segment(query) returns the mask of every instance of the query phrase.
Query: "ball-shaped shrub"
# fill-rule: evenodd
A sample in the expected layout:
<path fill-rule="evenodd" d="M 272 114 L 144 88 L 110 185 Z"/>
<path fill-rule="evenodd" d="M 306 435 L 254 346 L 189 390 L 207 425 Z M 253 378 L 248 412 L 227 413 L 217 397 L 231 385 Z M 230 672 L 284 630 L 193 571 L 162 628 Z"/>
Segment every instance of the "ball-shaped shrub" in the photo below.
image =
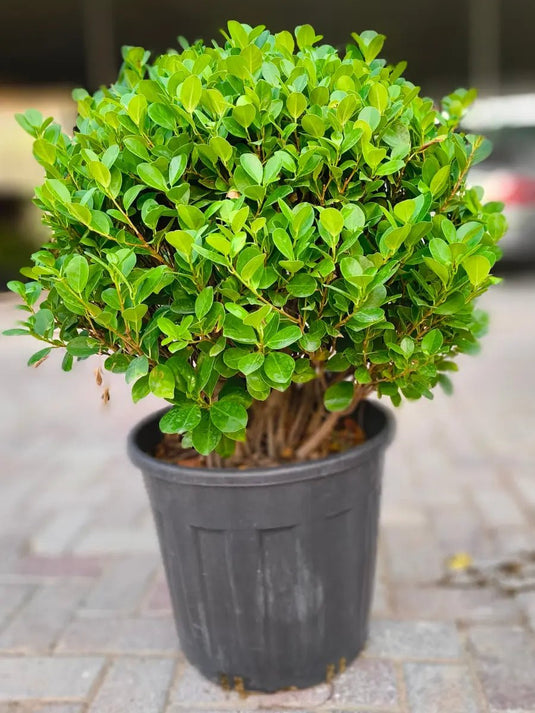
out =
<path fill-rule="evenodd" d="M 223 45 L 197 43 L 159 56 L 151 63 L 146 50 L 127 46 L 118 82 L 93 94 L 76 90 L 79 116 L 72 136 L 33 110 L 17 118 L 34 139 L 34 154 L 47 173 L 35 197 L 51 233 L 51 241 L 33 255 L 34 266 L 22 272 L 31 281 L 9 285 L 25 299 L 28 317 L 15 332 L 28 332 L 48 345 L 29 361 L 37 364 L 53 349 L 66 349 L 63 367 L 95 354 L 107 355 L 105 368 L 126 374 L 135 402 L 151 393 L 174 405 L 161 422 L 163 432 L 182 434 L 182 446 L 228 459 L 240 443 L 234 462 L 261 463 L 317 454 L 339 419 L 373 390 L 393 401 L 429 396 L 439 381 L 448 391 L 457 353 L 474 351 L 485 323 L 474 302 L 495 280 L 489 273 L 499 254 L 496 244 L 506 228 L 500 203 L 482 203 L 482 190 L 465 185 L 469 168 L 489 154 L 489 143 L 480 136 L 464 134 L 457 126 L 474 93 L 460 90 L 444 99 L 440 109 L 403 76 L 404 62 L 393 67 L 377 57 L 385 37 L 370 31 L 361 33 L 340 53 L 307 25 L 278 33 L 230 21 Z"/>

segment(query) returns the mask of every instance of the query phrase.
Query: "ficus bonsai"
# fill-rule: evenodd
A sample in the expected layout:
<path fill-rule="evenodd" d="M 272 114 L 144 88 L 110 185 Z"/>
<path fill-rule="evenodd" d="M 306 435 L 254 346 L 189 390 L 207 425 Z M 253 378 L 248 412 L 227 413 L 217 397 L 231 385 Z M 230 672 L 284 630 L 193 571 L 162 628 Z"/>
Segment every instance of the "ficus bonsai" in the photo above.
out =
<path fill-rule="evenodd" d="M 28 316 L 11 334 L 30 334 L 47 344 L 29 360 L 37 365 L 54 349 L 64 349 L 63 369 L 70 370 L 74 360 L 105 354 L 105 369 L 124 373 L 135 402 L 151 393 L 173 405 L 160 422 L 162 432 L 181 434 L 181 446 L 209 457 L 207 463 L 258 465 L 324 454 L 338 421 L 373 391 L 399 405 L 401 398 L 431 397 L 431 389 L 439 382 L 448 392 L 457 354 L 476 350 L 486 319 L 475 307 L 476 298 L 497 280 L 489 274 L 499 254 L 496 244 L 506 230 L 501 204 L 482 202 L 482 190 L 466 186 L 467 171 L 490 153 L 488 140 L 459 131 L 459 122 L 475 92 L 459 90 L 444 99 L 439 109 L 403 76 L 405 62 L 392 67 L 378 57 L 385 37 L 367 30 L 340 54 L 308 25 L 277 33 L 230 21 L 222 45 L 186 44 L 149 62 L 149 52 L 139 47 L 125 47 L 118 82 L 93 94 L 76 89 L 79 117 L 72 136 L 32 109 L 16 118 L 34 138 L 34 155 L 47 173 L 35 199 L 51 232 L 51 240 L 33 255 L 33 267 L 21 271 L 31 281 L 8 286 L 23 298 Z"/>

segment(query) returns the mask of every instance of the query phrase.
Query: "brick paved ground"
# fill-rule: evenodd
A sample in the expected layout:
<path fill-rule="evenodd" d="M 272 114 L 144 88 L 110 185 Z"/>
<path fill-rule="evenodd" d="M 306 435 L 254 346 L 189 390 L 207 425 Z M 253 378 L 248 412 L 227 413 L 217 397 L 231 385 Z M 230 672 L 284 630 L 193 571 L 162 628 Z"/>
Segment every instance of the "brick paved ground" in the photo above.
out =
<path fill-rule="evenodd" d="M 65 376 L 54 358 L 37 370 L 23 366 L 34 345 L 16 338 L 0 340 L 0 440 L 2 447 L 0 482 L 0 713 L 185 713 L 198 710 L 210 713 L 268 710 L 272 713 L 326 711 L 422 713 L 535 713 L 535 592 L 507 598 L 489 589 L 446 589 L 437 584 L 445 557 L 463 549 L 479 557 L 499 556 L 520 548 L 535 547 L 534 328 L 535 287 L 527 281 L 501 286 L 485 301 L 493 316 L 493 327 L 479 359 L 466 358 L 456 379 L 456 395 L 404 406 L 398 413 L 399 433 L 387 459 L 379 566 L 371 637 L 365 654 L 332 684 L 297 693 L 243 698 L 207 683 L 185 662 L 177 647 L 151 521 L 140 477 L 124 456 L 124 440 L 129 427 L 156 404 L 147 402 L 133 407 L 120 376 L 111 380 L 111 404 L 103 408 L 92 374 L 95 365 L 86 361 Z M 15 317 L 11 300 L 0 299 L 0 327 L 8 327 Z"/>

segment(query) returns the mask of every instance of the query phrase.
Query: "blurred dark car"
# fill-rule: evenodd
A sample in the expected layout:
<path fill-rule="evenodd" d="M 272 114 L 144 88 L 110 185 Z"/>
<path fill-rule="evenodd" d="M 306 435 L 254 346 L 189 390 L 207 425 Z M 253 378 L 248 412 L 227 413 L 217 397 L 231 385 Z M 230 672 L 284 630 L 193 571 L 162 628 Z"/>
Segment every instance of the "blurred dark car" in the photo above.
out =
<path fill-rule="evenodd" d="M 463 127 L 471 132 L 483 134 L 493 142 L 494 149 L 490 157 L 469 172 L 469 184 L 482 186 L 485 191 L 485 199 L 489 201 L 501 201 L 506 205 L 505 212 L 510 228 L 500 244 L 504 254 L 504 263 L 523 264 L 535 262 L 535 94 L 519 94 L 506 96 L 478 99 L 463 121 Z"/>

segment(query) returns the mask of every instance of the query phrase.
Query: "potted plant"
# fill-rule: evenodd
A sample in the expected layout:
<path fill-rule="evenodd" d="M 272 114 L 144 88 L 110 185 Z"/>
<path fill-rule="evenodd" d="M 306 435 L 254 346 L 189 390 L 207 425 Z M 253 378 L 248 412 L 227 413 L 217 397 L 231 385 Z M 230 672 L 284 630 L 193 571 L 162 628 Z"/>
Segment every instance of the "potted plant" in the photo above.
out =
<path fill-rule="evenodd" d="M 39 365 L 53 348 L 65 350 L 63 369 L 95 354 L 106 355 L 105 368 L 124 373 L 135 402 L 151 393 L 171 405 L 132 430 L 129 454 L 143 472 L 156 522 L 182 646 L 190 661 L 212 680 L 269 691 L 288 686 L 306 686 L 329 677 L 357 655 L 365 642 L 374 568 L 382 461 L 392 433 L 392 416 L 376 401 L 364 400 L 374 392 L 398 405 L 402 398 L 431 397 L 431 388 L 440 383 L 448 392 L 457 354 L 475 352 L 486 322 L 474 302 L 496 279 L 490 275 L 505 227 L 501 204 L 483 204 L 481 190 L 466 186 L 467 170 L 490 152 L 487 140 L 458 131 L 459 120 L 474 94 L 460 90 L 445 98 L 439 109 L 403 76 L 404 62 L 393 67 L 377 57 L 385 37 L 370 31 L 356 35 L 343 53 L 324 43 L 309 25 L 273 34 L 265 29 L 229 21 L 223 45 L 197 43 L 150 60 L 148 51 L 127 46 L 118 82 L 91 95 L 77 89 L 79 118 L 72 137 L 32 110 L 17 119 L 34 138 L 34 153 L 47 175 L 35 198 L 53 235 L 22 273 L 30 280 L 9 285 L 24 301 L 28 316 L 13 333 L 31 334 L 47 345 L 29 360 Z"/>

